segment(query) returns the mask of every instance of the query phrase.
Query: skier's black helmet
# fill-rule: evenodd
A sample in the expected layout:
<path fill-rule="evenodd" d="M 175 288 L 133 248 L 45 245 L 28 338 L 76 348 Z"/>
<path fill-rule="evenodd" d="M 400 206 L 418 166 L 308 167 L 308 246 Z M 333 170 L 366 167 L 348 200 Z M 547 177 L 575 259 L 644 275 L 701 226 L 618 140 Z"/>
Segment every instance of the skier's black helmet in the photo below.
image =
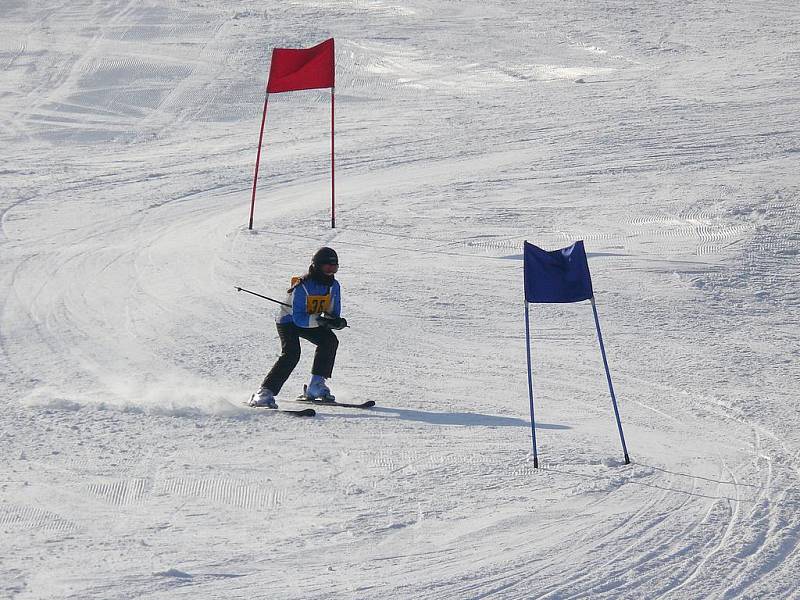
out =
<path fill-rule="evenodd" d="M 332 248 L 326 247 L 321 247 L 314 255 L 312 259 L 312 265 L 315 267 L 319 267 L 327 264 L 338 265 L 338 255 Z"/>

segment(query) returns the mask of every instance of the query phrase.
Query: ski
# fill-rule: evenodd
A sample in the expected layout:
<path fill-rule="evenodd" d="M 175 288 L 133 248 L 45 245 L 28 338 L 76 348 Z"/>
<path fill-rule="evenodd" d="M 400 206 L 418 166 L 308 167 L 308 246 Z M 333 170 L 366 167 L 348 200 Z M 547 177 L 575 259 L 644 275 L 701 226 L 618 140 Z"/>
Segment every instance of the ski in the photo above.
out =
<path fill-rule="evenodd" d="M 272 412 L 279 413 L 287 414 L 291 416 L 304 417 L 312 417 L 316 415 L 316 411 L 312 408 L 300 409 L 302 410 L 283 409 L 279 408 L 275 409 L 264 407 L 256 407 L 250 406 L 249 402 L 244 402 L 244 404 L 250 408 L 259 409 Z"/>
<path fill-rule="evenodd" d="M 299 410 L 283 409 L 276 409 L 280 412 L 294 416 L 303 417 L 312 417 L 316 415 L 316 411 L 311 408 Z"/>
<path fill-rule="evenodd" d="M 336 406 L 341 407 L 348 408 L 367 409 L 375 406 L 376 404 L 374 400 L 369 400 L 362 403 L 347 403 L 334 400 L 330 400 L 322 398 L 310 398 L 302 394 L 295 400 L 298 402 L 320 405 Z"/>

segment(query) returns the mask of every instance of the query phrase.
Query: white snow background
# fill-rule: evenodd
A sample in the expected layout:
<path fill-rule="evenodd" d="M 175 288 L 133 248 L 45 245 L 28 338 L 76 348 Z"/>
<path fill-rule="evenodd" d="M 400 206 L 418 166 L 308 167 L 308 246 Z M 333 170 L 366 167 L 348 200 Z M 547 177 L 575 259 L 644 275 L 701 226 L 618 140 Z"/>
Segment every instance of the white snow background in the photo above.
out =
<path fill-rule="evenodd" d="M 390 0 L 182 1 L 0 0 L 0 17 L 0 598 L 796 598 L 800 568 L 799 284 L 800 196 L 800 9 L 795 1 L 555 2 Z M 339 251 L 344 313 L 352 327 L 343 331 L 332 389 L 343 400 L 378 400 L 373 411 L 321 408 L 316 419 L 300 420 L 242 406 L 280 352 L 270 304 L 234 290 L 236 285 L 279 296 L 322 244 Z M 532 306 L 532 343 L 542 469 L 532 467 L 524 338 L 521 243 L 525 239 L 551 250 L 584 239 L 632 465 L 624 465 L 589 304 Z M 271 48 L 308 46 L 336 38 L 337 229 L 329 228 L 330 101 L 327 89 L 271 96 L 254 231 L 247 230 L 251 180 Z M 308 378 L 313 348 L 305 344 L 303 359 L 279 398 L 285 407 Z"/>

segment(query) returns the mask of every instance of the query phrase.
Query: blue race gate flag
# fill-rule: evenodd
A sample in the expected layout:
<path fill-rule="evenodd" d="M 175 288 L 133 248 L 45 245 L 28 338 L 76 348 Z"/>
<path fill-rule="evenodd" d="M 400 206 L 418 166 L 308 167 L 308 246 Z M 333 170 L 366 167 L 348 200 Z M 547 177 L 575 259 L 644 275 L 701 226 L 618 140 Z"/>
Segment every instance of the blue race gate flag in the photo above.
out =
<path fill-rule="evenodd" d="M 578 241 L 569 247 L 553 251 L 546 251 L 527 242 L 524 243 L 524 276 L 525 298 L 527 303 L 567 303 L 583 301 L 593 297 L 592 283 L 583 241 Z"/>
<path fill-rule="evenodd" d="M 572 303 L 587 300 L 591 301 L 599 342 L 608 384 L 624 454 L 625 464 L 630 463 L 604 346 L 596 307 L 588 264 L 583 241 L 578 241 L 566 248 L 553 251 L 546 251 L 524 241 L 525 332 L 528 369 L 528 379 L 534 468 L 538 468 L 538 456 L 536 436 L 530 338 L 529 303 Z"/>

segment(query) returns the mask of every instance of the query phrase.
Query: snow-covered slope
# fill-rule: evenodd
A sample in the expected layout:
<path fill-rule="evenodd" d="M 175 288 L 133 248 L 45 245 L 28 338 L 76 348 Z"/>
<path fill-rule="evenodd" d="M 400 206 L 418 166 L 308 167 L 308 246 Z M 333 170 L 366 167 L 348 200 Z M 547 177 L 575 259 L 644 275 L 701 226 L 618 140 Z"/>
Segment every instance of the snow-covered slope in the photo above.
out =
<path fill-rule="evenodd" d="M 0 400 L 3 416 L 0 428 L 0 596 L 14 598 L 793 598 L 800 570 L 798 278 L 800 10 L 794 2 L 525 2 L 330 0 L 275 2 L 46 2 L 3 0 L 0 10 Z M 346 317 L 332 388 L 342 399 L 379 401 L 371 412 L 323 407 L 315 419 L 302 420 L 242 407 L 278 354 L 271 305 L 233 290 L 238 285 L 278 296 L 322 244 L 337 248 Z M 523 318 L 521 244 L 525 239 L 552 250 L 585 239 L 605 339 L 632 463 L 624 466 L 589 305 L 531 306 L 540 470 L 531 464 Z M 247 231 L 250 184 L 271 47 L 309 47 L 330 36 L 337 39 L 337 230 L 329 229 L 329 91 L 272 96 L 254 229 Z M 285 404 L 309 377 L 311 348 L 305 346 L 303 359 L 278 400 Z"/>

